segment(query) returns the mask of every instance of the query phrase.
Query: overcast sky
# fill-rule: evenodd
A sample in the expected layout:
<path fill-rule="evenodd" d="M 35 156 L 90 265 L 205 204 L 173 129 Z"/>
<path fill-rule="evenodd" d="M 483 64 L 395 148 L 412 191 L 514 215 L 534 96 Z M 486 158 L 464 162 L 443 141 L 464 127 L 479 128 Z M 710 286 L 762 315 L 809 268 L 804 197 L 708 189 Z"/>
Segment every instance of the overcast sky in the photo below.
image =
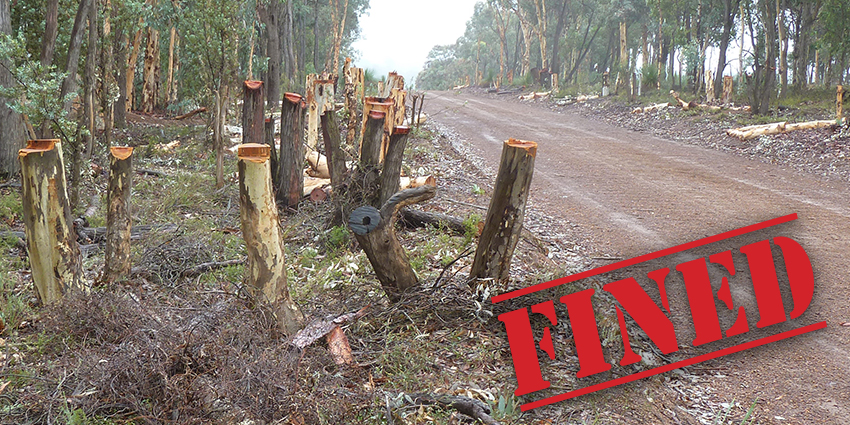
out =
<path fill-rule="evenodd" d="M 372 70 L 379 77 L 395 70 L 404 77 L 407 85 L 413 85 L 416 76 L 423 66 L 428 53 L 434 45 L 453 44 L 465 31 L 467 22 L 472 16 L 475 3 L 480 0 L 370 0 L 370 8 L 366 15 L 360 18 L 361 36 L 354 44 L 354 48 L 360 52 L 360 59 L 355 62 L 356 66 Z"/>

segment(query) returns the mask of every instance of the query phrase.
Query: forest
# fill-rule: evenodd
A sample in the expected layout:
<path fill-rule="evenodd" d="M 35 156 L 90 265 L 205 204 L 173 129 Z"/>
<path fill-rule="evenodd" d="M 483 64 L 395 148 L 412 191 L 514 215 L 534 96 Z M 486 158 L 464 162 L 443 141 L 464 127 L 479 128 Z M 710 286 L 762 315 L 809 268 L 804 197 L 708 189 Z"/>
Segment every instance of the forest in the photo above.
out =
<path fill-rule="evenodd" d="M 542 70 L 558 77 L 559 87 L 588 88 L 601 85 L 604 72 L 610 72 L 611 84 L 624 85 L 630 75 L 637 74 L 642 87 L 680 90 L 705 97 L 706 86 L 714 91 L 713 98 L 721 99 L 724 76 L 731 76 L 740 90 L 746 88 L 745 103 L 750 104 L 754 112 L 764 114 L 771 103 L 779 97 L 816 85 L 829 86 L 846 82 L 850 55 L 850 27 L 847 23 L 850 3 L 840 0 L 796 1 L 788 0 L 524 0 L 517 1 L 489 0 L 477 4 L 464 35 L 453 45 L 435 46 L 429 54 L 425 68 L 417 79 L 417 86 L 426 89 L 447 89 L 470 82 L 487 85 L 531 85 Z"/>

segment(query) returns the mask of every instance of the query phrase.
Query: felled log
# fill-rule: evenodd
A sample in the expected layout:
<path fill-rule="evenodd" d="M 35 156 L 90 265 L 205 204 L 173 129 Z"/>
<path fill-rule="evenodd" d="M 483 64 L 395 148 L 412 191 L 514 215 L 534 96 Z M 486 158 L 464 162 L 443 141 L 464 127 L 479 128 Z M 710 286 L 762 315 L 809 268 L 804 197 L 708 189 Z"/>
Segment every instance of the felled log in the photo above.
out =
<path fill-rule="evenodd" d="M 201 107 L 190 112 L 182 115 L 180 115 L 174 118 L 174 120 L 182 120 L 190 118 L 197 114 L 207 112 L 207 108 L 205 107 Z"/>
<path fill-rule="evenodd" d="M 84 289 L 82 281 L 82 268 L 80 251 L 72 225 L 72 216 L 67 191 L 61 144 L 59 140 L 30 140 L 26 148 L 19 150 L 22 181 L 22 205 L 28 243 L 27 248 L 37 298 L 43 305 L 59 300 L 67 291 Z"/>
<path fill-rule="evenodd" d="M 492 279 L 505 282 L 510 276 L 510 265 L 512 256 L 521 235 L 526 203 L 533 174 L 534 164 L 537 151 L 537 143 L 533 142 L 510 139 L 504 145 L 498 174 L 487 215 L 470 273 L 470 279 Z"/>
<path fill-rule="evenodd" d="M 326 179 L 331 179 L 331 175 L 329 167 L 327 157 L 313 150 L 307 152 L 306 159 L 310 166 L 307 172 L 311 177 Z"/>
<path fill-rule="evenodd" d="M 551 90 L 550 91 L 544 92 L 533 92 L 528 95 L 520 96 L 519 99 L 527 101 L 530 100 L 547 97 L 552 93 Z"/>
<path fill-rule="evenodd" d="M 311 190 L 309 196 L 310 200 L 315 203 L 324 203 L 329 196 L 329 191 L 323 187 L 319 186 L 321 187 L 316 187 Z"/>
<path fill-rule="evenodd" d="M 240 146 L 238 153 L 238 169 L 241 207 L 240 211 L 241 227 L 248 258 L 245 279 L 245 286 L 255 303 L 270 305 L 280 328 L 285 334 L 295 334 L 304 318 L 302 314 L 290 296 L 287 284 L 287 272 L 278 212 L 272 188 L 270 166 L 270 146 L 263 144 L 249 144 Z"/>
<path fill-rule="evenodd" d="M 426 201 L 434 197 L 436 193 L 436 188 L 432 186 L 424 186 L 419 188 L 405 190 L 397 193 L 381 206 L 380 211 L 371 206 L 361 207 L 352 212 L 349 218 L 349 226 L 354 234 L 356 239 L 366 254 L 385 293 L 392 302 L 398 301 L 404 291 L 416 285 L 418 280 L 411 266 L 406 253 L 396 235 L 394 227 L 398 210 L 405 206 Z"/>
<path fill-rule="evenodd" d="M 768 124 L 747 126 L 735 129 L 726 130 L 728 135 L 739 138 L 743 140 L 748 140 L 763 135 L 772 135 L 784 133 L 792 131 L 812 129 L 829 128 L 836 125 L 836 121 L 830 120 L 820 120 L 801 123 L 794 123 L 780 122 Z"/>
<path fill-rule="evenodd" d="M 465 234 L 466 230 L 462 219 L 441 213 L 427 212 L 406 208 L 401 210 L 402 223 L 406 226 L 416 228 L 430 226 L 438 228 L 444 228 L 459 235 Z"/>
<path fill-rule="evenodd" d="M 669 102 L 667 103 L 660 103 L 642 108 L 640 107 L 635 108 L 632 112 L 632 114 L 646 113 L 651 112 L 658 110 L 667 108 L 667 107 L 671 106 Z"/>
<path fill-rule="evenodd" d="M 317 178 L 306 176 L 303 180 L 303 184 L 302 197 L 309 197 L 313 192 L 316 188 L 322 188 L 331 184 L 331 179 L 325 179 Z"/>
<path fill-rule="evenodd" d="M 132 219 L 130 199 L 131 195 L 133 170 L 132 165 L 132 147 L 111 147 L 110 152 L 110 162 L 109 185 L 107 194 L 106 251 L 103 278 L 104 282 L 113 282 L 121 276 L 129 274 L 131 268 L 130 253 L 130 245 L 132 225 Z"/>
<path fill-rule="evenodd" d="M 685 111 L 692 109 L 690 108 L 695 108 L 699 106 L 696 102 L 690 101 L 692 102 L 686 102 L 682 100 L 678 92 L 671 90 L 670 93 L 674 98 L 677 102 L 677 105 Z"/>

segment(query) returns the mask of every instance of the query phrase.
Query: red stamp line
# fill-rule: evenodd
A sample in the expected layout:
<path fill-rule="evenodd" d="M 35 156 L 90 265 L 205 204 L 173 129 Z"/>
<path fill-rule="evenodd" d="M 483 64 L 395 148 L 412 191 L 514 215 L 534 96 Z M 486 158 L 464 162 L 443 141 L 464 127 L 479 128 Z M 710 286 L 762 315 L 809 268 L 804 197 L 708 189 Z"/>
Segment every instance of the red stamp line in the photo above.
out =
<path fill-rule="evenodd" d="M 526 411 L 558 402 L 567 400 L 587 394 L 663 373 L 727 355 L 743 351 L 797 336 L 814 331 L 826 328 L 828 323 L 824 321 L 759 339 L 680 361 L 594 385 L 521 405 L 521 411 Z"/>
<path fill-rule="evenodd" d="M 794 213 L 737 229 L 700 239 L 691 242 L 661 250 L 586 271 L 547 282 L 542 283 L 503 294 L 498 295 L 491 298 L 494 304 L 558 286 L 604 273 L 612 271 L 695 248 L 757 231 L 798 219 L 798 215 Z"/>

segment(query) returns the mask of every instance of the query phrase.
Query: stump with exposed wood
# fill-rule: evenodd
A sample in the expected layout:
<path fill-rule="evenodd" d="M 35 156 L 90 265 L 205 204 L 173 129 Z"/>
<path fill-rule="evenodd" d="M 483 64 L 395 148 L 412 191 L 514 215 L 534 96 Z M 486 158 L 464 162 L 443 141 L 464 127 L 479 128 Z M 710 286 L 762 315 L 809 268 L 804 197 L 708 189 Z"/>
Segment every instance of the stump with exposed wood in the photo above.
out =
<path fill-rule="evenodd" d="M 308 76 L 307 91 L 307 113 L 308 117 L 307 136 L 307 146 L 315 150 L 318 143 L 319 125 L 321 115 L 327 110 L 332 110 L 334 106 L 334 80 L 326 73 L 321 75 L 316 75 Z"/>
<path fill-rule="evenodd" d="M 844 90 L 842 85 L 838 85 L 837 88 L 836 111 L 837 116 L 836 121 L 840 126 L 843 119 L 843 108 L 844 94 Z"/>
<path fill-rule="evenodd" d="M 239 175 L 241 227 L 248 255 L 248 261 L 245 272 L 245 286 L 256 302 L 268 302 L 272 307 L 281 330 L 288 334 L 293 334 L 299 329 L 303 316 L 295 303 L 291 299 L 287 284 L 287 272 L 284 255 L 283 241 L 280 229 L 278 212 L 272 190 L 270 167 L 270 146 L 263 144 L 243 144 L 238 147 L 238 167 Z"/>
<path fill-rule="evenodd" d="M 243 86 L 243 90 L 244 97 L 243 101 L 242 124 L 243 129 L 242 134 L 244 144 L 252 143 L 257 144 L 263 143 L 265 139 L 264 95 L 263 88 L 263 82 L 249 80 L 244 82 Z"/>
<path fill-rule="evenodd" d="M 381 205 L 378 198 L 380 171 L 381 147 L 384 133 L 384 129 L 387 118 L 385 113 L 377 110 L 372 110 L 368 115 L 361 148 L 359 170 L 358 175 L 355 179 L 355 184 L 357 184 L 361 196 L 364 201 L 376 207 Z"/>
<path fill-rule="evenodd" d="M 303 179 L 304 152 L 303 141 L 304 130 L 303 125 L 305 109 L 305 105 L 300 95 L 293 93 L 286 93 L 282 104 L 281 119 L 281 134 L 280 149 L 278 157 L 278 168 L 276 172 L 276 199 L 282 205 L 289 207 L 296 207 L 301 200 L 304 186 Z"/>
<path fill-rule="evenodd" d="M 734 78 L 731 76 L 724 76 L 723 81 L 723 97 L 722 101 L 725 105 L 731 103 L 732 96 L 734 88 Z"/>
<path fill-rule="evenodd" d="M 127 276 L 131 269 L 130 252 L 131 244 L 132 216 L 130 203 L 133 173 L 132 157 L 133 147 L 111 147 L 110 152 L 110 161 L 109 184 L 107 195 L 107 215 L 105 261 L 103 281 L 112 282 L 123 276 Z"/>
<path fill-rule="evenodd" d="M 404 151 L 407 141 L 409 133 L 409 127 L 400 126 L 395 128 L 394 132 L 390 139 L 383 166 L 381 173 L 381 179 L 379 193 L 379 204 L 382 204 L 389 200 L 395 193 L 399 191 L 399 182 L 402 165 Z"/>
<path fill-rule="evenodd" d="M 380 211 L 370 205 L 353 210 L 349 218 L 349 226 L 366 254 L 385 292 L 391 301 L 398 301 L 403 292 L 417 284 L 418 280 L 405 251 L 398 240 L 394 227 L 398 210 L 404 206 L 422 202 L 434 197 L 436 193 L 436 188 L 432 186 L 425 186 L 398 192 L 381 207 Z"/>
<path fill-rule="evenodd" d="M 487 215 L 470 273 L 471 279 L 492 279 L 505 282 L 510 276 L 510 265 L 513 253 L 520 238 L 528 194 L 533 174 L 534 163 L 538 144 L 534 142 L 511 139 L 504 143 L 498 175 Z"/>
<path fill-rule="evenodd" d="M 19 151 L 19 159 L 21 163 L 23 216 L 26 226 L 27 248 L 36 294 L 41 304 L 47 304 L 59 299 L 70 290 L 83 289 L 80 249 L 76 240 L 76 235 L 72 228 L 72 218 L 67 189 L 61 144 L 59 140 L 34 140 L 28 142 L 27 147 Z"/>
<path fill-rule="evenodd" d="M 348 114 L 348 122 L 346 140 L 348 144 L 352 144 L 357 138 L 358 124 L 358 110 L 360 106 L 364 84 L 364 72 L 362 68 L 356 68 L 351 66 L 351 58 L 346 58 L 344 69 L 344 76 L 345 84 L 344 88 L 345 100 L 345 104 Z"/>

